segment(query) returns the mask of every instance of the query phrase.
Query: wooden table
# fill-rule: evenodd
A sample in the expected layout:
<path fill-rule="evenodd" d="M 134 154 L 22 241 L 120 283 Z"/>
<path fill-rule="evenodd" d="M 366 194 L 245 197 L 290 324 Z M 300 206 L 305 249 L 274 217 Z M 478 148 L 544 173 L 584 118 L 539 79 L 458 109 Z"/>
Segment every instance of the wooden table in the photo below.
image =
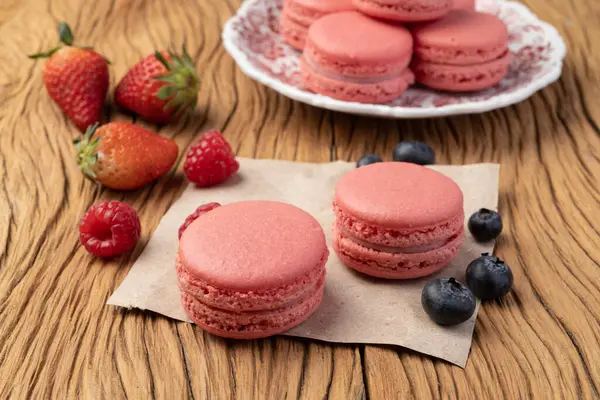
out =
<path fill-rule="evenodd" d="M 488 399 L 528 398 L 551 399 L 600 398 L 600 73 L 600 4 L 594 0 L 527 0 L 528 6 L 563 33 L 570 49 L 561 81 L 518 105 L 485 114 L 433 120 L 392 121 L 363 118 L 320 110 L 291 101 L 245 77 L 220 45 L 220 29 L 240 4 L 240 0 L 46 0 L 3 0 L 0 5 L 0 353 L 0 398 L 57 398 L 237 398 L 378 399 L 433 398 Z M 215 339 L 193 326 L 148 313 L 123 311 L 104 305 L 107 298 L 122 281 L 162 216 L 186 186 L 180 161 L 176 173 L 134 193 L 113 193 L 85 180 L 75 165 L 71 140 L 77 133 L 43 90 L 39 63 L 28 60 L 24 55 L 53 47 L 57 42 L 55 28 L 60 19 L 71 23 L 78 43 L 92 45 L 112 60 L 111 87 L 135 62 L 155 49 L 186 42 L 203 80 L 197 116 L 159 130 L 161 134 L 175 138 L 182 152 L 198 134 L 212 127 L 222 130 L 240 156 L 308 161 L 355 160 L 368 151 L 390 156 L 393 145 L 403 139 L 425 140 L 435 148 L 440 163 L 501 162 L 500 210 L 506 226 L 496 252 L 512 266 L 515 277 L 514 291 L 501 301 L 484 304 L 478 317 L 470 359 L 465 370 L 400 348 L 363 345 L 336 345 L 281 337 L 245 343 Z M 144 236 L 133 253 L 108 263 L 90 257 L 78 243 L 77 223 L 88 206 L 101 199 L 125 200 L 139 210 Z M 132 120 L 110 108 L 111 120 Z"/>

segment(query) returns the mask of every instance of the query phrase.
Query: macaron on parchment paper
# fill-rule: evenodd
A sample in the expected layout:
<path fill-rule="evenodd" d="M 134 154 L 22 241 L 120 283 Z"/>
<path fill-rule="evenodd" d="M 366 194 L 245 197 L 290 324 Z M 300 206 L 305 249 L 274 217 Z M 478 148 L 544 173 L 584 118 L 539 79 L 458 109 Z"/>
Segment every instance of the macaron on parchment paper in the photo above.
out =
<path fill-rule="evenodd" d="M 333 229 L 333 249 L 345 265 L 367 275 L 391 279 L 411 279 L 430 275 L 448 265 L 457 254 L 464 240 L 464 216 L 462 191 L 454 181 L 437 171 L 418 165 L 400 162 L 384 162 L 365 166 L 352 171 L 343 176 L 336 186 L 334 205 L 336 220 Z"/>
<path fill-rule="evenodd" d="M 183 308 L 190 318 L 205 331 L 223 337 L 239 339 L 250 339 L 266 337 L 284 332 L 306 320 L 321 303 L 325 279 L 325 266 L 329 253 L 322 228 L 315 218 L 297 207 L 284 203 L 269 201 L 243 201 L 222 206 L 202 215 L 188 226 L 180 239 L 176 265 Z"/>

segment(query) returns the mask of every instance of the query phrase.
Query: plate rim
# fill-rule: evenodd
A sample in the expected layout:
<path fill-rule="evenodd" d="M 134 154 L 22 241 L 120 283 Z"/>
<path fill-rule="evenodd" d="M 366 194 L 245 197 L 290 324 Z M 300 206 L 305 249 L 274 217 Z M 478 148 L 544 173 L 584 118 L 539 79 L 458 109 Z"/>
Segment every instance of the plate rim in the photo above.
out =
<path fill-rule="evenodd" d="M 244 74 L 284 96 L 296 101 L 332 111 L 338 111 L 353 114 L 392 118 L 398 119 L 439 117 L 477 113 L 481 113 L 509 106 L 520 102 L 530 97 L 543 88 L 557 81 L 561 76 L 567 49 L 564 40 L 555 27 L 539 18 L 526 5 L 508 0 L 495 0 L 499 7 L 514 7 L 519 13 L 524 14 L 538 22 L 557 49 L 556 59 L 551 61 L 552 69 L 545 75 L 510 93 L 505 93 L 497 95 L 485 100 L 458 104 L 450 104 L 437 107 L 411 107 L 393 106 L 382 104 L 368 104 L 338 100 L 322 95 L 304 91 L 268 75 L 254 66 L 247 56 L 234 42 L 235 33 L 233 26 L 237 19 L 259 0 L 245 0 L 235 14 L 225 24 L 221 35 L 224 47 Z"/>

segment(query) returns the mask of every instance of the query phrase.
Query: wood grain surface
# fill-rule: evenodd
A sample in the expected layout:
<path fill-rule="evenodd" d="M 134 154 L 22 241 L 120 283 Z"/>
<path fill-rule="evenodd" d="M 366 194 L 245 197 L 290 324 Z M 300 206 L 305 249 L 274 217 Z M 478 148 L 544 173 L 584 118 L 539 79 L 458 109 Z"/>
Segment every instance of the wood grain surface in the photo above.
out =
<path fill-rule="evenodd" d="M 553 399 L 600 399 L 600 44 L 600 3 L 594 0 L 526 0 L 526 4 L 563 34 L 569 49 L 562 80 L 518 105 L 485 114 L 442 119 L 398 121 L 371 119 L 329 112 L 290 101 L 244 76 L 224 50 L 220 40 L 220 29 L 241 3 L 237 0 L 1 0 L 0 5 L 0 317 L 0 399 L 86 398 L 301 399 L 440 399 Z M 175 172 L 138 192 L 120 193 L 103 189 L 84 179 L 75 165 L 71 140 L 79 133 L 48 98 L 41 81 L 41 62 L 28 61 L 26 54 L 48 49 L 56 45 L 56 24 L 63 19 L 71 24 L 78 43 L 92 45 L 111 60 L 111 87 L 138 60 L 157 48 L 188 46 L 203 82 L 196 114 L 174 125 L 159 127 L 135 121 L 176 140 L 182 153 L 199 133 L 213 127 L 222 130 L 240 156 L 304 161 L 355 160 L 368 151 L 391 157 L 392 145 L 403 139 L 425 140 L 435 148 L 440 163 L 501 162 L 500 210 L 506 227 L 496 252 L 511 265 L 515 276 L 515 290 L 501 301 L 484 304 L 478 317 L 470 359 L 465 370 L 400 348 L 362 345 L 338 345 L 287 338 L 240 342 L 217 339 L 188 324 L 178 323 L 149 313 L 127 312 L 104 305 L 106 299 L 124 278 L 162 216 L 187 185 L 180 161 Z M 107 263 L 89 256 L 78 243 L 77 223 L 84 212 L 94 201 L 117 198 L 139 209 L 144 237 L 132 253 Z M 133 120 L 108 105 L 105 113 L 111 120 Z"/>

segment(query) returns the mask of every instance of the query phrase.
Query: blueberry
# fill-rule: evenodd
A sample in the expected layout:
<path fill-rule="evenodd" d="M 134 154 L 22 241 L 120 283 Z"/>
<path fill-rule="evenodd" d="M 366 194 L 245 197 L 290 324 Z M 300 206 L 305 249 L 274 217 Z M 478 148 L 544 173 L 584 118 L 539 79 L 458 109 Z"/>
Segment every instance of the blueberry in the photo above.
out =
<path fill-rule="evenodd" d="M 422 165 L 426 165 L 435 164 L 435 154 L 432 148 L 425 143 L 418 141 L 405 141 L 396 145 L 393 150 L 393 160 L 398 161 L 412 163 Z"/>
<path fill-rule="evenodd" d="M 482 300 L 489 300 L 496 299 L 503 296 L 510 291 L 513 283 L 513 275 L 511 269 L 501 260 L 495 256 L 491 256 L 487 253 L 483 253 L 482 256 L 472 261 L 468 266 L 466 272 L 466 278 L 467 284 L 475 296 L 479 297 Z"/>
<path fill-rule="evenodd" d="M 422 294 L 421 302 L 425 311 L 434 322 L 441 325 L 456 325 L 467 321 L 474 313 L 476 304 L 474 296 L 468 288 L 453 277 L 448 279 L 439 279 L 428 282 L 424 288 Z"/>
<path fill-rule="evenodd" d="M 474 238 L 479 242 L 487 242 L 492 240 L 499 236 L 503 228 L 503 225 L 501 217 L 497 212 L 482 207 L 480 210 L 476 212 L 469 218 L 468 227 Z"/>
<path fill-rule="evenodd" d="M 362 157 L 361 157 L 357 163 L 357 168 L 368 165 L 381 162 L 383 161 L 379 156 L 372 154 L 368 154 Z"/>

